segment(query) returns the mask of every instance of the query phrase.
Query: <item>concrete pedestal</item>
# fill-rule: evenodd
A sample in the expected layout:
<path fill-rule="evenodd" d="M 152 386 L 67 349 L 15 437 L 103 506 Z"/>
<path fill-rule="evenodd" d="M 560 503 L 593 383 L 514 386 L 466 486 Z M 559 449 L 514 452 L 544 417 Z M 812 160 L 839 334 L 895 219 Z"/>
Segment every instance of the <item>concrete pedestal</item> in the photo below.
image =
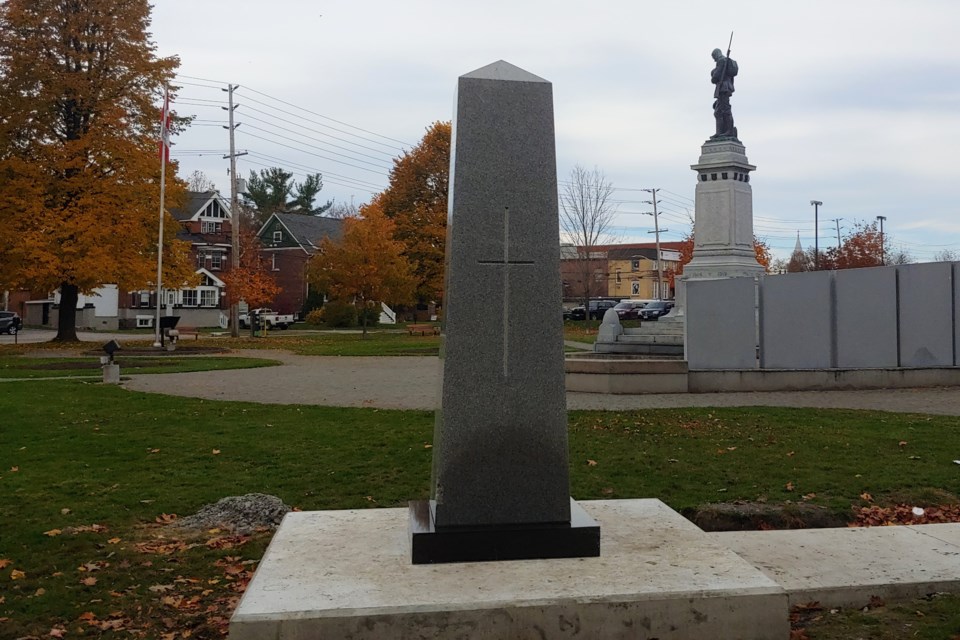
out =
<path fill-rule="evenodd" d="M 120 366 L 117 364 L 107 364 L 102 366 L 103 374 L 103 384 L 120 384 Z"/>
<path fill-rule="evenodd" d="M 583 501 L 583 509 L 603 526 L 602 556 L 590 558 L 425 565 L 411 564 L 406 509 L 289 513 L 284 520 L 231 620 L 230 640 L 333 638 L 371 639 L 526 638 L 657 639 L 662 640 L 733 638 L 781 640 L 789 635 L 786 593 L 776 583 L 658 500 Z"/>

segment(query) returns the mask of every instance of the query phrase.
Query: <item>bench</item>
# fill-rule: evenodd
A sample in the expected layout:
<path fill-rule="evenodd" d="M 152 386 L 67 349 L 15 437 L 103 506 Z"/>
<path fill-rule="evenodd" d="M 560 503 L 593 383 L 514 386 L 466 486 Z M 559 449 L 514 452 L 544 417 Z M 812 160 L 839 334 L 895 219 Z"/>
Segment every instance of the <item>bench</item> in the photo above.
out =
<path fill-rule="evenodd" d="M 440 326 L 429 324 L 412 324 L 407 326 L 407 328 L 409 335 L 419 335 L 423 336 L 430 335 L 440 335 Z"/>
<path fill-rule="evenodd" d="M 195 341 L 199 339 L 199 330 L 195 327 L 179 327 L 175 330 L 178 332 L 178 339 L 182 340 L 186 336 L 193 336 Z"/>

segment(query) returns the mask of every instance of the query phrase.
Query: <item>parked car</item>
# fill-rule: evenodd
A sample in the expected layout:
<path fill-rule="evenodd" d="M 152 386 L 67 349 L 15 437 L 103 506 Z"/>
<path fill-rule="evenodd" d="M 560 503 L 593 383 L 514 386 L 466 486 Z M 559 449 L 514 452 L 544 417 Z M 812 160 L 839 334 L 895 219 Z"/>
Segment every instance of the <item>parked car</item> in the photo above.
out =
<path fill-rule="evenodd" d="M 589 314 L 585 309 L 583 305 L 579 305 L 571 310 L 571 320 L 583 320 L 588 319 L 600 320 L 608 309 L 614 308 L 617 302 L 610 300 L 591 300 L 588 302 L 589 308 Z"/>
<path fill-rule="evenodd" d="M 638 301 L 630 300 L 628 301 L 622 301 L 613 307 L 617 313 L 621 321 L 626 320 L 634 320 L 639 318 L 639 312 L 646 306 L 647 302 L 643 301 Z"/>
<path fill-rule="evenodd" d="M 640 310 L 640 320 L 657 320 L 662 316 L 666 315 L 675 306 L 673 301 L 652 301 Z"/>
<path fill-rule="evenodd" d="M 22 321 L 20 317 L 17 313 L 9 311 L 0 311 L 0 333 L 5 333 L 13 335 L 18 333 L 22 326 Z"/>

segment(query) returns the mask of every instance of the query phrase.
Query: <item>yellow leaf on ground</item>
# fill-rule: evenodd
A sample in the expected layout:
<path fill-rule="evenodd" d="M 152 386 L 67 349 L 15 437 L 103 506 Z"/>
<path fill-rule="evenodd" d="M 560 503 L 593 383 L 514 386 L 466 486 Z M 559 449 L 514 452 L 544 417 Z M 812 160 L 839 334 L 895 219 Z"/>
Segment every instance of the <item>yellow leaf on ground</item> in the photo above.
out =
<path fill-rule="evenodd" d="M 25 578 L 26 576 L 25 572 L 15 569 L 11 571 L 10 576 L 11 580 L 17 580 Z"/>
<path fill-rule="evenodd" d="M 785 489 L 788 491 L 793 491 L 795 487 L 794 487 L 792 480 L 785 485 Z"/>
<path fill-rule="evenodd" d="M 0 570 L 1 570 L 12 564 L 12 561 L 8 559 L 2 558 L 0 558 Z"/>
<path fill-rule="evenodd" d="M 97 582 L 97 578 L 92 576 L 81 579 L 81 583 L 87 586 L 92 586 L 96 584 Z"/>
<path fill-rule="evenodd" d="M 51 537 L 54 537 L 59 535 L 63 532 L 62 531 L 61 529 L 57 529 L 55 528 L 44 532 L 44 535 Z"/>
<path fill-rule="evenodd" d="M 595 466 L 597 465 L 597 461 L 589 459 L 587 461 L 588 466 Z"/>
<path fill-rule="evenodd" d="M 107 541 L 108 544 L 116 544 L 120 542 L 122 538 L 116 537 L 109 539 Z"/>
<path fill-rule="evenodd" d="M 222 452 L 218 449 L 213 449 L 212 452 L 213 455 L 218 455 Z"/>

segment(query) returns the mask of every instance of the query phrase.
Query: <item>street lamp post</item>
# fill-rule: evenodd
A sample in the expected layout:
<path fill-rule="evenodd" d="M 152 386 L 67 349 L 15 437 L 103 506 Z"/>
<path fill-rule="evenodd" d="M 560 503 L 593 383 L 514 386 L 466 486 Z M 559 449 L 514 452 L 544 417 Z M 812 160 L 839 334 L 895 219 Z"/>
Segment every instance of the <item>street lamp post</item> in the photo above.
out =
<path fill-rule="evenodd" d="M 886 217 L 878 214 L 877 219 L 880 225 L 880 259 L 881 265 L 885 265 L 884 237 L 884 222 L 886 219 Z"/>
<path fill-rule="evenodd" d="M 815 247 L 815 270 L 819 270 L 819 260 L 818 237 L 818 207 L 823 205 L 822 201 L 812 200 L 809 203 L 815 207 L 815 227 L 814 231 Z"/>

